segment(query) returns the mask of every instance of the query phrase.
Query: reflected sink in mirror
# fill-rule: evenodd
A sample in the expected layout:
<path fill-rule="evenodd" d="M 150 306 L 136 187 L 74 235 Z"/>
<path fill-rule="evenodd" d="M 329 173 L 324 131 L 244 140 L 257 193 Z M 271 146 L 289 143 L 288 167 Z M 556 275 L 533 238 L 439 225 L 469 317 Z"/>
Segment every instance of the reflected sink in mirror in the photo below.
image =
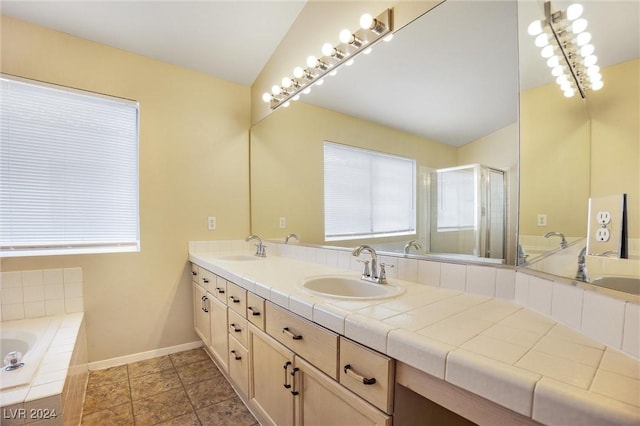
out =
<path fill-rule="evenodd" d="M 228 255 L 220 257 L 218 257 L 219 260 L 228 261 L 253 261 L 258 260 L 261 258 L 253 255 L 249 255 L 237 254 L 235 255 Z"/>
<path fill-rule="evenodd" d="M 301 285 L 302 289 L 306 290 L 314 294 L 326 297 L 330 297 L 348 299 L 381 299 L 399 296 L 405 292 L 405 288 L 388 284 L 378 284 L 369 282 L 362 280 L 358 277 L 335 275 L 329 275 L 327 276 L 321 276 L 311 277 L 304 280 Z"/>
<path fill-rule="evenodd" d="M 590 279 L 590 284 L 614 290 L 636 295 L 640 295 L 640 278 L 628 276 L 604 276 Z"/>

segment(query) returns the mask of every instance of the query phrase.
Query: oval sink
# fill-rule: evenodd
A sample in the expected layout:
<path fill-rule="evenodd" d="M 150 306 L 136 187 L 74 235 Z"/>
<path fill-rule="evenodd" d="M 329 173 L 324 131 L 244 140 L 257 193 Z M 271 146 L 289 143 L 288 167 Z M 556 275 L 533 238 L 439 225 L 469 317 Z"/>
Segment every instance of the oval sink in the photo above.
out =
<path fill-rule="evenodd" d="M 235 255 L 231 255 L 223 256 L 218 258 L 219 260 L 230 261 L 250 261 L 259 260 L 260 258 L 256 256 L 250 255 L 237 254 Z"/>
<path fill-rule="evenodd" d="M 306 279 L 302 282 L 302 287 L 311 292 L 322 296 L 329 297 L 356 299 L 380 299 L 394 297 L 404 293 L 405 288 L 388 284 L 378 284 L 369 282 L 349 276 L 330 275 L 332 276 L 319 276 Z"/>
<path fill-rule="evenodd" d="M 604 276 L 602 277 L 593 278 L 590 282 L 591 284 L 615 290 L 636 295 L 640 295 L 640 278 L 627 276 Z"/>

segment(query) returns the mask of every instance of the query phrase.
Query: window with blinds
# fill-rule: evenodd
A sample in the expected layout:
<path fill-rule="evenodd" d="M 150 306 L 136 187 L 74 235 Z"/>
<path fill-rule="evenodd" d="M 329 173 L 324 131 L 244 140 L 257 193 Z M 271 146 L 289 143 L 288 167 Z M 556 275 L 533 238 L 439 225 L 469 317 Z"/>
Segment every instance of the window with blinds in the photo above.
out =
<path fill-rule="evenodd" d="M 324 204 L 325 240 L 329 241 L 414 234 L 416 230 L 416 164 L 415 160 L 329 142 L 324 142 Z"/>
<path fill-rule="evenodd" d="M 1 90 L 0 117 L 0 257 L 139 251 L 138 146 L 138 126 L 139 114 L 137 102 L 0 75 Z"/>

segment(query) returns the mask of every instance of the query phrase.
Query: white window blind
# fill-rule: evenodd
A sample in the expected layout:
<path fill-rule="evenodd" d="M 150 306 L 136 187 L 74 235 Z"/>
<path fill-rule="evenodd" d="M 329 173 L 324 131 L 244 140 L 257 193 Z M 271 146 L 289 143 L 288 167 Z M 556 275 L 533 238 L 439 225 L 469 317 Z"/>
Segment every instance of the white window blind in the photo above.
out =
<path fill-rule="evenodd" d="M 437 184 L 437 226 L 438 232 L 457 231 L 465 229 L 472 229 L 475 227 L 476 201 L 476 194 L 475 169 L 471 168 L 466 168 L 457 170 L 440 170 L 436 172 Z"/>
<path fill-rule="evenodd" d="M 325 237 L 326 241 L 413 234 L 416 229 L 416 164 L 415 160 L 328 142 L 324 142 L 324 187 Z"/>
<path fill-rule="evenodd" d="M 130 101 L 1 76 L 0 139 L 0 256 L 11 256 L 139 251 L 138 150 L 138 103 Z"/>

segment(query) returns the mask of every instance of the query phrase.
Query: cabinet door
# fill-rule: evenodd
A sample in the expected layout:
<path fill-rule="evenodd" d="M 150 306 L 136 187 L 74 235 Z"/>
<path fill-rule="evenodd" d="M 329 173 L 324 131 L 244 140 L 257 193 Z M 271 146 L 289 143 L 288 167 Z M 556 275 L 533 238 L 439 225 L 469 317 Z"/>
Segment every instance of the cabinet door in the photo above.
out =
<path fill-rule="evenodd" d="M 209 296 L 210 316 L 210 338 L 209 349 L 218 363 L 220 368 L 227 372 L 228 372 L 228 343 L 227 320 L 227 306 L 212 296 Z"/>
<path fill-rule="evenodd" d="M 293 353 L 285 347 L 250 324 L 249 329 L 249 343 L 251 352 L 250 385 L 250 399 L 251 403 L 264 424 L 287 426 L 292 425 L 294 420 L 293 396 L 291 392 L 291 386 L 293 363 Z"/>
<path fill-rule="evenodd" d="M 249 362 L 250 362 L 247 349 L 242 346 L 233 336 L 229 336 L 229 377 L 240 393 L 244 396 L 248 396 L 249 374 Z"/>
<path fill-rule="evenodd" d="M 337 383 L 310 364 L 296 356 L 295 361 L 295 374 L 293 383 L 294 391 L 299 392 L 295 399 L 296 423 L 304 426 L 378 425 L 391 426 L 392 418 L 380 411 Z"/>
<path fill-rule="evenodd" d="M 209 299 L 205 290 L 194 282 L 193 287 L 194 329 L 205 345 L 208 345 L 210 340 Z"/>

